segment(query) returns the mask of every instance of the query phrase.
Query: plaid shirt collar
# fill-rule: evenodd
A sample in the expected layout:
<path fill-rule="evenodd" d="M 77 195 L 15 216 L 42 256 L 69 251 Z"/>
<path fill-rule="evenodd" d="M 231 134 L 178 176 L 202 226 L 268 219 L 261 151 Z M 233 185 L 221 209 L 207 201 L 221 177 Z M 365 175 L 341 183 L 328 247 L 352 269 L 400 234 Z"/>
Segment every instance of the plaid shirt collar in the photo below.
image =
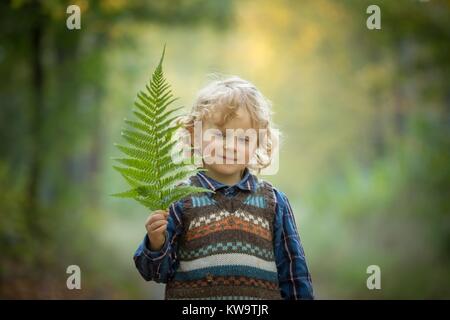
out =
<path fill-rule="evenodd" d="M 243 176 L 239 183 L 235 184 L 234 186 L 242 190 L 250 191 L 255 193 L 257 181 L 257 177 L 250 173 L 249 169 L 245 168 Z M 206 175 L 205 172 L 199 172 L 196 174 L 200 182 L 204 188 L 207 188 L 213 191 L 216 191 L 223 188 L 229 187 L 229 186 L 218 181 Z"/>

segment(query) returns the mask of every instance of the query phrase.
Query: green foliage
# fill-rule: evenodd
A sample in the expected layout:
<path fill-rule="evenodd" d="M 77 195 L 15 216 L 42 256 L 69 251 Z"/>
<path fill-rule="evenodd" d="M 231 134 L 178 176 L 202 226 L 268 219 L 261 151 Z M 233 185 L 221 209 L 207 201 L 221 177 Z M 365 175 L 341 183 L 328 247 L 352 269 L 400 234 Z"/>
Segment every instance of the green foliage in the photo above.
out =
<path fill-rule="evenodd" d="M 115 144 L 119 150 L 129 157 L 123 158 L 113 158 L 124 166 L 112 166 L 120 172 L 132 188 L 127 191 L 115 194 L 113 196 L 134 199 L 151 210 L 167 209 L 170 204 L 190 194 L 200 192 L 213 192 L 208 189 L 180 184 L 180 181 L 204 169 L 192 169 L 193 158 L 190 162 L 172 160 L 181 158 L 182 151 L 171 153 L 177 141 L 173 139 L 174 132 L 181 127 L 174 121 L 179 117 L 172 115 L 180 108 L 168 108 L 177 98 L 173 97 L 170 86 L 166 81 L 163 74 L 162 66 L 165 50 L 165 46 L 160 61 L 144 91 L 138 93 L 133 112 L 137 119 L 136 121 L 124 119 L 129 128 L 122 131 L 122 135 L 129 144 L 128 146 Z"/>

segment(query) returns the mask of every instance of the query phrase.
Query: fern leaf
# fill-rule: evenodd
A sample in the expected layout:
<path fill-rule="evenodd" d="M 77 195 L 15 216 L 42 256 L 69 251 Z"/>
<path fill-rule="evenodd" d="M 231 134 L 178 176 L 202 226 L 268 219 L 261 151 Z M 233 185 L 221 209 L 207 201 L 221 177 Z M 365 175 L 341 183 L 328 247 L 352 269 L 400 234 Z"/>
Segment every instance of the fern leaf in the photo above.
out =
<path fill-rule="evenodd" d="M 133 199 L 151 210 L 166 209 L 173 203 L 193 193 L 214 192 L 208 189 L 187 185 L 180 184 L 180 181 L 185 180 L 190 176 L 206 169 L 193 168 L 193 157 L 188 161 L 174 162 L 174 155 L 181 156 L 182 152 L 171 153 L 177 142 L 174 138 L 174 133 L 180 128 L 180 124 L 173 124 L 178 117 L 173 115 L 183 107 L 172 108 L 171 104 L 179 98 L 173 96 L 170 84 L 166 80 L 163 73 L 162 65 L 165 53 L 164 47 L 159 63 L 154 71 L 150 80 L 145 86 L 144 90 L 139 91 L 132 110 L 136 120 L 125 119 L 126 128 L 122 131 L 122 136 L 128 144 L 114 144 L 126 156 L 112 159 L 120 164 L 112 167 L 121 174 L 130 186 L 130 190 L 113 194 L 112 196 Z"/>

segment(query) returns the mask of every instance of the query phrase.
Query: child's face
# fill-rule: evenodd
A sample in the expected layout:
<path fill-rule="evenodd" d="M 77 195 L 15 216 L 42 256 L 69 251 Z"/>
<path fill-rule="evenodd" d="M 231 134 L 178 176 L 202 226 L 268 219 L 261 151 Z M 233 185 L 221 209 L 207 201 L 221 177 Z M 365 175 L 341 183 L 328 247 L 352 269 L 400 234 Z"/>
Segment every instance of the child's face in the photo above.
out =
<path fill-rule="evenodd" d="M 228 120 L 221 128 L 215 124 L 219 122 L 221 115 L 220 113 L 216 113 L 202 123 L 203 135 L 202 140 L 202 157 L 205 168 L 221 175 L 234 175 L 244 170 L 247 166 L 257 147 L 257 130 L 252 127 L 252 123 L 250 115 L 246 109 L 239 107 L 236 111 L 236 116 Z"/>

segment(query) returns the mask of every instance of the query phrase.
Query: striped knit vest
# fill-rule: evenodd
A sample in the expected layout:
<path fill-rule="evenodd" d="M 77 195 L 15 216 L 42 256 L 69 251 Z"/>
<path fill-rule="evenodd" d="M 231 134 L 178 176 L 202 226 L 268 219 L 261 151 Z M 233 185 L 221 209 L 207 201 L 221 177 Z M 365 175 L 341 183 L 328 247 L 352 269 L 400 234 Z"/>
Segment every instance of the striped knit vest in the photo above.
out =
<path fill-rule="evenodd" d="M 184 210 L 182 215 L 183 231 L 181 236 L 177 239 L 178 245 L 176 256 L 179 263 L 177 270 L 166 286 L 165 299 L 261 299 L 272 300 L 281 299 L 277 269 L 274 256 L 273 239 L 273 224 L 275 212 L 275 202 L 273 190 L 271 185 L 254 177 L 257 182 L 257 190 L 253 192 L 238 189 L 236 195 L 230 199 L 219 190 L 210 197 L 205 193 L 198 193 L 187 197 L 183 200 Z M 189 178 L 189 185 L 202 186 L 196 175 Z"/>

